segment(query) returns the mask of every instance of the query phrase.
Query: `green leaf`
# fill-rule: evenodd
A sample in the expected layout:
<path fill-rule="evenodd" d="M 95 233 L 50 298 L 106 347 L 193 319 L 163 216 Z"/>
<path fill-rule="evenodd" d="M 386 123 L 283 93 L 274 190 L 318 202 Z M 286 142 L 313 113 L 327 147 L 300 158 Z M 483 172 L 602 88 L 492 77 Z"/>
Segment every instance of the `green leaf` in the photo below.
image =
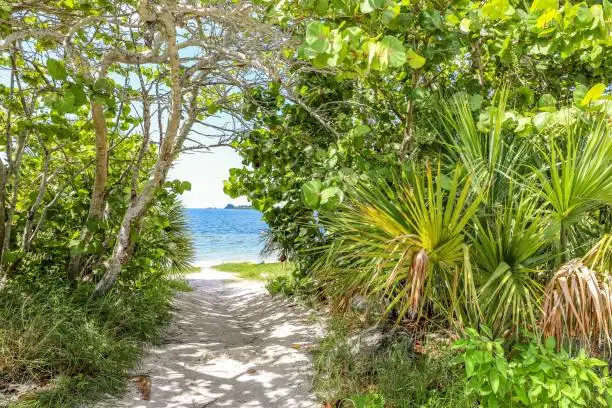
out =
<path fill-rule="evenodd" d="M 84 90 L 82 85 L 72 84 L 71 84 L 69 88 L 69 92 L 74 96 L 74 105 L 77 107 L 81 106 L 87 103 L 87 96 Z"/>
<path fill-rule="evenodd" d="M 105 93 L 112 89 L 112 84 L 109 79 L 104 78 L 100 78 L 94 82 L 94 90 L 97 91 Z"/>
<path fill-rule="evenodd" d="M 306 183 L 302 186 L 301 193 L 301 197 L 303 202 L 308 208 L 315 209 L 319 207 L 321 199 L 321 191 L 323 186 L 321 182 L 317 180 L 313 180 Z"/>
<path fill-rule="evenodd" d="M 490 376 L 490 382 L 493 393 L 496 394 L 498 393 L 500 383 L 500 379 L 495 371 L 491 371 Z"/>
<path fill-rule="evenodd" d="M 46 66 L 48 70 L 51 77 L 55 80 L 64 80 L 67 78 L 68 74 L 63 63 L 63 62 L 57 60 L 52 58 L 48 58 L 46 62 Z"/>
<path fill-rule="evenodd" d="M 407 56 L 408 61 L 408 65 L 413 69 L 418 69 L 422 67 L 426 63 L 426 59 L 415 52 L 411 49 L 408 49 Z"/>
<path fill-rule="evenodd" d="M 497 20 L 502 19 L 505 15 L 510 5 L 508 0 L 493 0 L 487 2 L 482 8 L 482 12 L 484 16 L 488 18 L 493 20 Z"/>
<path fill-rule="evenodd" d="M 181 194 L 185 192 L 186 191 L 191 191 L 192 185 L 190 182 L 186 181 L 182 181 L 180 184 Z"/>
<path fill-rule="evenodd" d="M 466 371 L 466 375 L 468 378 L 472 376 L 474 372 L 474 364 L 472 360 L 470 358 L 466 357 L 465 364 Z"/>
<path fill-rule="evenodd" d="M 585 96 L 588 91 L 588 89 L 585 85 L 581 84 L 577 84 L 573 92 L 573 98 L 576 105 L 580 105 L 581 101 L 583 100 Z"/>
<path fill-rule="evenodd" d="M 555 107 L 556 105 L 556 99 L 550 94 L 543 94 L 540 98 L 538 104 L 539 107 Z"/>
<path fill-rule="evenodd" d="M 387 52 L 388 62 L 391 67 L 401 67 L 406 61 L 406 55 L 404 47 L 400 40 L 395 37 L 391 36 L 385 36 L 381 42 L 382 49 Z"/>
<path fill-rule="evenodd" d="M 469 33 L 470 31 L 471 20 L 467 19 L 468 18 L 463 18 L 460 23 L 460 31 L 464 33 Z"/>
<path fill-rule="evenodd" d="M 550 336 L 551 337 L 547 337 L 545 341 L 545 347 L 549 350 L 551 351 L 555 349 L 556 345 L 556 341 L 554 337 Z"/>
<path fill-rule="evenodd" d="M 316 0 L 315 10 L 317 14 L 322 16 L 326 14 L 328 10 L 329 6 L 329 0 Z"/>
<path fill-rule="evenodd" d="M 362 13 L 367 14 L 372 12 L 376 9 L 380 9 L 384 6 L 385 0 L 362 0 L 360 4 L 360 10 Z"/>
<path fill-rule="evenodd" d="M 490 394 L 488 397 L 487 408 L 496 408 L 499 406 L 497 398 L 494 394 Z"/>
<path fill-rule="evenodd" d="M 537 11 L 552 9 L 557 9 L 559 8 L 559 4 L 558 0 L 534 0 L 529 10 L 530 13 L 533 13 Z"/>
<path fill-rule="evenodd" d="M 532 120 L 533 125 L 539 130 L 543 129 L 549 121 L 552 115 L 548 112 L 540 112 L 535 115 Z"/>
<path fill-rule="evenodd" d="M 336 187 L 330 187 L 323 190 L 320 195 L 320 205 L 325 205 L 329 207 L 332 207 L 342 201 L 343 197 L 343 192 L 340 188 Z"/>
<path fill-rule="evenodd" d="M 481 108 L 483 100 L 482 96 L 479 94 L 473 94 L 468 97 L 468 103 L 470 107 L 470 109 L 474 112 L 478 111 Z"/>
<path fill-rule="evenodd" d="M 605 90 L 606 86 L 602 83 L 598 83 L 589 89 L 589 90 L 579 104 L 584 107 L 588 105 L 593 101 L 599 99 Z"/>
<path fill-rule="evenodd" d="M 362 124 L 357 126 L 353 129 L 353 133 L 358 136 L 360 136 L 368 133 L 372 130 L 371 129 L 369 126 L 365 125 Z"/>
<path fill-rule="evenodd" d="M 328 36 L 331 30 L 324 23 L 320 22 L 312 22 L 307 26 L 306 35 L 306 42 L 310 47 L 313 50 L 318 53 L 324 53 L 328 51 L 331 45 Z"/>

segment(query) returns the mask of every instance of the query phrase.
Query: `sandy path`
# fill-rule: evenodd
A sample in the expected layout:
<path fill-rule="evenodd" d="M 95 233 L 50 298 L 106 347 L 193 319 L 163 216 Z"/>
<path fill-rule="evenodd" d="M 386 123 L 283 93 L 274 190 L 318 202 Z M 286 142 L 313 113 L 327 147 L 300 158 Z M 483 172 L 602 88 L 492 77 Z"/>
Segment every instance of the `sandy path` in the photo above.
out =
<path fill-rule="evenodd" d="M 178 294 L 173 305 L 173 318 L 162 345 L 149 350 L 136 374 L 149 375 L 151 380 L 150 401 L 143 401 L 135 386 L 130 383 L 130 390 L 121 401 L 110 402 L 110 406 L 139 408 L 176 407 L 203 408 L 226 407 L 305 408 L 318 407 L 311 392 L 311 362 L 307 351 L 295 344 L 313 344 L 322 329 L 309 318 L 309 312 L 284 300 L 270 298 L 261 283 L 236 279 L 235 275 L 204 268 L 201 272 L 188 275 L 188 280 L 194 291 Z"/>

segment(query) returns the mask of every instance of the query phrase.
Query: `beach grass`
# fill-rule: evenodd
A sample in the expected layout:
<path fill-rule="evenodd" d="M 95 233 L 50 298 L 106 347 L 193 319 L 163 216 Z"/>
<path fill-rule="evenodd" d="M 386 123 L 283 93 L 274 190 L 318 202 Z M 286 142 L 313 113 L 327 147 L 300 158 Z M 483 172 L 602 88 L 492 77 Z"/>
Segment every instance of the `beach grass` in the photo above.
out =
<path fill-rule="evenodd" d="M 224 263 L 211 267 L 219 271 L 234 273 L 244 279 L 266 281 L 277 277 L 290 275 L 293 269 L 293 265 L 287 262 L 283 263 L 278 262 L 264 263 L 242 262 L 236 263 Z"/>

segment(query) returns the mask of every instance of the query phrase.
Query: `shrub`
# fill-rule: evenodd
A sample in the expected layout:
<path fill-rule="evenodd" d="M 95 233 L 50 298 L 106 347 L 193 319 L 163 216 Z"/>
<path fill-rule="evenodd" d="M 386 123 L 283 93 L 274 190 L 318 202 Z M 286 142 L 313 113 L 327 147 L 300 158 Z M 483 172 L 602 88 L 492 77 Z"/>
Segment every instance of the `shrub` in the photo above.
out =
<path fill-rule="evenodd" d="M 315 391 L 320 398 L 332 404 L 343 400 L 343 407 L 377 408 L 384 407 L 410 408 L 417 407 L 455 407 L 468 408 L 474 406 L 474 397 L 465 394 L 462 374 L 454 362 L 453 351 L 442 342 L 431 340 L 425 344 L 426 353 L 421 354 L 419 348 L 415 350 L 413 338 L 407 334 L 400 331 L 383 335 L 378 334 L 372 335 L 365 333 L 352 335 L 345 322 L 334 319 L 327 335 L 315 351 L 314 359 L 315 375 Z"/>
<path fill-rule="evenodd" d="M 309 301 L 312 294 L 314 293 L 313 288 L 313 281 L 311 277 L 304 274 L 298 266 L 296 265 L 290 274 L 278 275 L 268 280 L 265 287 L 271 295 L 276 295 L 278 294 L 289 297 L 299 297 Z"/>
<path fill-rule="evenodd" d="M 467 329 L 465 338 L 456 342 L 455 347 L 463 349 L 460 359 L 464 364 L 467 381 L 466 392 L 479 397 L 483 406 L 492 408 L 509 406 L 537 408 L 568 407 L 612 407 L 612 382 L 608 375 L 606 363 L 598 359 L 590 358 L 582 351 L 575 356 L 571 356 L 564 350 L 557 351 L 555 338 L 549 337 L 543 345 L 535 339 L 532 343 L 524 345 L 515 345 L 507 356 L 502 345 L 502 339 L 493 339 L 491 331 L 484 326 L 482 335 L 473 329 Z"/>

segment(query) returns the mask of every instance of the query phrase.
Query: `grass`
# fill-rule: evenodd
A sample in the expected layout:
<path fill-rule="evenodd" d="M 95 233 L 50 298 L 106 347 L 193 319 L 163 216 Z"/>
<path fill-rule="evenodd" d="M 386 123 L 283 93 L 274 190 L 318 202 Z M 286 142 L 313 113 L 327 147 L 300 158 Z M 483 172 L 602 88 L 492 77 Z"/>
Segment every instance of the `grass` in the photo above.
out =
<path fill-rule="evenodd" d="M 83 284 L 76 290 L 51 282 L 35 287 L 12 285 L 0 291 L 0 388 L 13 384 L 28 383 L 39 385 L 39 391 L 24 396 L 12 406 L 33 408 L 52 407 L 58 408 L 80 406 L 89 401 L 120 393 L 124 389 L 127 376 L 136 364 L 145 345 L 156 342 L 169 318 L 170 302 L 175 290 L 183 289 L 184 285 L 164 278 L 144 286 L 117 288 L 103 298 L 94 300 L 89 298 L 94 285 Z"/>
<path fill-rule="evenodd" d="M 212 267 L 218 271 L 234 273 L 244 279 L 265 281 L 274 279 L 281 276 L 286 276 L 290 275 L 293 269 L 293 265 L 289 263 L 281 263 L 277 262 L 271 263 L 263 263 L 242 262 L 238 263 L 225 263 L 218 265 Z"/>
<path fill-rule="evenodd" d="M 358 408 L 452 408 L 457 407 L 468 408 L 476 406 L 473 398 L 465 395 L 465 384 L 463 378 L 463 368 L 454 363 L 454 353 L 443 340 L 431 339 L 416 351 L 413 339 L 406 333 L 398 332 L 384 336 L 376 342 L 365 341 L 365 338 L 353 335 L 344 322 L 336 320 L 331 322 L 329 332 L 315 351 L 314 358 L 315 377 L 314 388 L 318 397 L 332 406 Z"/>

